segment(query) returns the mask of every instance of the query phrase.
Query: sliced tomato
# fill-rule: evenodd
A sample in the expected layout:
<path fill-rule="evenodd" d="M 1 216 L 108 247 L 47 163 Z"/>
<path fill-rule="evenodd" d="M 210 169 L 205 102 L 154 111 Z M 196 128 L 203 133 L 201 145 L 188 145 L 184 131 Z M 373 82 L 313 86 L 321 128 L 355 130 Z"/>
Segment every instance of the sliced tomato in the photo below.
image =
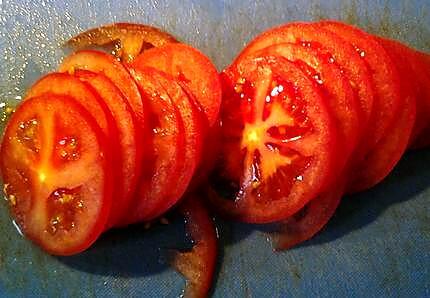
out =
<path fill-rule="evenodd" d="M 108 107 L 113 116 L 118 128 L 119 153 L 118 157 L 119 161 L 119 177 L 115 184 L 115 208 L 116 212 L 112 212 L 109 221 L 109 226 L 112 227 L 122 218 L 130 207 L 130 203 L 135 191 L 138 178 L 139 178 L 142 166 L 142 140 L 138 133 L 139 127 L 128 101 L 123 97 L 120 91 L 108 78 L 103 75 L 83 70 L 76 70 L 75 76 L 92 87 L 101 97 Z"/>
<path fill-rule="evenodd" d="M 400 77 L 390 56 L 379 42 L 371 35 L 355 27 L 340 22 L 332 21 L 324 21 L 317 23 L 322 27 L 338 35 L 344 39 L 354 47 L 369 69 L 371 74 L 370 78 L 374 88 L 374 100 L 372 113 L 370 117 L 371 126 L 366 133 L 365 139 L 369 142 L 367 149 L 370 149 L 386 134 L 388 129 L 396 119 L 400 111 Z"/>
<path fill-rule="evenodd" d="M 67 72 L 73 74 L 75 70 L 81 69 L 103 74 L 113 82 L 121 92 L 131 106 L 138 122 L 140 127 L 139 133 L 144 134 L 145 128 L 145 108 L 143 104 L 142 99 L 137 86 L 135 82 L 125 67 L 111 55 L 98 51 L 85 50 L 76 52 L 66 58 L 58 69 L 62 72 Z M 146 136 L 142 136 L 143 139 Z"/>
<path fill-rule="evenodd" d="M 184 297 L 193 298 L 207 297 L 211 287 L 215 270 L 217 253 L 217 234 L 215 226 L 207 210 L 198 197 L 190 197 L 180 204 L 180 210 L 186 220 L 186 226 L 194 245 L 191 251 L 183 252 L 174 252 L 173 257 L 171 262 L 175 269 L 183 275 L 187 280 L 185 289 L 183 295 Z"/>
<path fill-rule="evenodd" d="M 185 192 L 189 185 L 201 156 L 203 136 L 203 125 L 200 113 L 193 103 L 191 99 L 174 78 L 153 68 L 143 68 L 139 70 L 146 73 L 146 75 L 150 76 L 157 82 L 170 98 L 178 110 L 183 123 L 184 131 L 184 151 L 185 155 L 177 172 L 174 183 L 169 183 L 169 194 L 165 197 L 159 197 L 160 203 L 155 210 L 147 212 L 153 214 L 147 219 L 150 220 L 161 215 L 178 202 Z"/>
<path fill-rule="evenodd" d="M 148 124 L 152 131 L 152 152 L 145 155 L 143 173 L 137 190 L 135 199 L 132 210 L 121 221 L 122 225 L 144 221 L 151 219 L 160 206 L 171 195 L 171 189 L 175 187 L 185 156 L 185 152 L 184 123 L 178 110 L 169 95 L 162 86 L 152 72 L 136 68 L 129 70 L 139 87 L 143 98 L 148 101 L 148 107 L 151 109 L 148 111 L 149 119 Z"/>
<path fill-rule="evenodd" d="M 153 26 L 130 23 L 115 23 L 108 25 L 99 27 L 88 30 L 68 40 L 67 45 L 75 49 L 81 49 L 92 46 L 113 46 L 113 54 L 125 62 L 130 62 L 145 49 L 152 47 L 159 47 L 168 43 L 177 42 L 177 40 L 171 35 Z"/>
<path fill-rule="evenodd" d="M 345 40 L 329 31 L 310 23 L 290 23 L 267 31 L 256 37 L 241 53 L 235 61 L 237 63 L 249 55 L 257 51 L 276 44 L 283 43 L 291 43 L 300 44 L 305 47 L 310 47 L 316 49 L 322 53 L 331 55 L 330 61 L 337 64 L 342 70 L 344 74 L 348 79 L 358 99 L 361 112 L 361 135 L 360 143 L 362 148 L 357 149 L 355 156 L 362 156 L 367 147 L 366 142 L 366 134 L 367 128 L 373 107 L 373 88 L 369 71 L 365 63 L 352 45 L 347 43 Z"/>
<path fill-rule="evenodd" d="M 289 43 L 285 43 L 268 47 L 256 53 L 255 56 L 268 55 L 278 55 L 296 63 L 296 65 L 314 81 L 327 100 L 327 104 L 333 114 L 336 126 L 339 128 L 340 138 L 338 153 L 340 157 L 336 159 L 337 164 L 333 171 L 338 174 L 342 171 L 358 143 L 359 129 L 360 122 L 358 101 L 348 81 L 342 73 L 341 69 L 335 64 L 330 62 L 330 56 L 320 54 L 317 50 L 299 45 Z"/>
<path fill-rule="evenodd" d="M 345 182 L 340 182 L 333 186 L 332 186 L 330 190 L 320 195 L 316 198 L 310 201 L 305 207 L 285 221 L 281 222 L 277 231 L 271 235 L 273 246 L 276 251 L 287 250 L 301 243 L 310 239 L 320 231 L 321 231 L 334 214 L 340 202 L 345 189 Z"/>
<path fill-rule="evenodd" d="M 151 49 L 138 56 L 133 63 L 133 67 L 152 67 L 171 75 L 183 83 L 189 88 L 196 99 L 198 107 L 204 112 L 211 127 L 217 119 L 221 102 L 221 86 L 217 70 L 210 60 L 202 53 L 196 49 L 188 45 L 176 43 L 176 44 L 171 43 L 161 47 Z"/>
<path fill-rule="evenodd" d="M 215 209 L 225 215 L 241 221 L 259 223 L 278 221 L 285 219 L 299 210 L 325 187 L 330 177 L 337 146 L 337 132 L 325 101 L 311 80 L 293 63 L 281 57 L 262 57 L 243 61 L 239 64 L 230 88 L 224 97 L 221 115 L 222 126 L 221 139 L 222 146 L 219 160 L 211 182 L 213 189 L 210 193 L 210 200 Z M 230 201 L 222 198 L 235 199 Z"/>
<path fill-rule="evenodd" d="M 429 123 L 428 116 L 430 112 L 430 106 L 427 104 L 430 103 L 430 80 L 427 76 L 421 62 L 417 58 L 417 53 L 412 49 L 396 41 L 383 38 L 379 38 L 378 40 L 392 57 L 396 66 L 401 68 L 404 72 L 400 72 L 402 84 L 408 84 L 408 89 L 415 93 L 413 95 L 416 99 L 417 114 L 412 134 L 410 141 L 409 148 L 415 148 L 418 137 L 419 137 Z M 402 90 L 406 88 L 402 86 Z"/>
<path fill-rule="evenodd" d="M 364 163 L 366 166 L 358 170 L 355 174 L 354 180 L 348 188 L 348 192 L 356 192 L 368 189 L 380 182 L 389 174 L 400 159 L 407 148 L 413 131 L 416 117 L 416 99 L 413 86 L 410 80 L 401 80 L 401 103 L 402 109 L 400 114 L 397 119 L 389 129 L 389 131 L 365 157 Z M 410 65 L 408 61 L 403 59 L 398 59 L 396 63 L 399 73 L 407 74 L 410 69 Z"/>
<path fill-rule="evenodd" d="M 7 197 L 12 214 L 23 233 L 49 253 L 56 255 L 71 255 L 87 249 L 101 234 L 108 219 L 112 198 L 112 188 L 111 145 L 90 113 L 70 97 L 46 93 L 41 96 L 28 99 L 19 106 L 8 123 L 1 148 L 0 161 L 1 171 Z"/>

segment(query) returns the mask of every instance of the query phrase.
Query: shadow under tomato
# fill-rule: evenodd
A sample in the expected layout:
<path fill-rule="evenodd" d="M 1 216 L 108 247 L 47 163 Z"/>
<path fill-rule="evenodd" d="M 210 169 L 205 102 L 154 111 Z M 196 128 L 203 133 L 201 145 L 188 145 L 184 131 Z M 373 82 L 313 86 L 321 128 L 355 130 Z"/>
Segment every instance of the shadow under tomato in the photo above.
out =
<path fill-rule="evenodd" d="M 102 276 L 125 277 L 140 277 L 153 275 L 166 270 L 170 268 L 167 259 L 167 249 L 187 249 L 191 248 L 191 241 L 187 238 L 183 218 L 177 215 L 169 216 L 170 223 L 166 225 L 160 224 L 156 224 L 149 229 L 145 229 L 143 224 L 139 224 L 121 229 L 115 229 L 103 234 L 89 250 L 74 256 L 62 257 L 57 257 L 59 261 L 74 269 Z"/>
<path fill-rule="evenodd" d="M 397 204 L 413 199 L 430 187 L 430 173 L 429 169 L 430 159 L 430 150 L 420 150 L 407 153 L 398 164 L 389 176 L 382 182 L 378 185 L 364 192 L 344 197 L 334 216 L 329 222 L 326 227 L 313 238 L 296 247 L 297 248 L 318 245 L 330 242 L 342 237 L 354 231 L 362 228 L 373 222 L 386 210 L 391 206 Z M 423 208 L 420 210 L 415 210 L 418 220 L 427 218 L 422 214 L 427 210 Z M 400 213 L 398 216 L 403 217 Z M 398 221 L 402 221 L 401 217 Z M 427 225 L 423 223 L 423 227 Z"/>

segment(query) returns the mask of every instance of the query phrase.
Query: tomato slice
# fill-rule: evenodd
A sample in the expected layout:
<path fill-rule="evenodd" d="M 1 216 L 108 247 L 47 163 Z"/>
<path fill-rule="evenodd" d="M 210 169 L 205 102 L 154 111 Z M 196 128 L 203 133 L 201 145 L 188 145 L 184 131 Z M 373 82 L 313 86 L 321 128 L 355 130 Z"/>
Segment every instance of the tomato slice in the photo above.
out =
<path fill-rule="evenodd" d="M 180 210 L 186 220 L 187 229 L 193 241 L 194 245 L 191 251 L 183 252 L 175 251 L 172 258 L 172 264 L 176 270 L 182 274 L 187 280 L 186 287 L 182 296 L 192 298 L 207 297 L 212 284 L 215 269 L 217 253 L 217 236 L 216 229 L 213 222 L 206 209 L 197 197 L 190 197 L 180 204 Z"/>
<path fill-rule="evenodd" d="M 302 209 L 291 217 L 281 223 L 277 231 L 271 235 L 273 246 L 276 251 L 287 250 L 301 243 L 310 239 L 320 231 L 328 222 L 334 214 L 340 202 L 345 189 L 345 182 L 341 182 L 331 187 L 331 189 L 323 194 L 312 200 Z"/>
<path fill-rule="evenodd" d="M 396 66 L 402 68 L 404 72 L 400 72 L 402 84 L 408 84 L 409 90 L 413 90 L 416 100 L 417 114 L 412 134 L 410 141 L 409 148 L 414 148 L 419 147 L 416 143 L 418 138 L 423 132 L 425 128 L 429 123 L 428 116 L 430 112 L 430 106 L 428 105 L 430 102 L 430 78 L 427 77 L 425 70 L 422 66 L 422 64 L 417 57 L 417 53 L 412 49 L 396 41 L 383 38 L 379 38 L 378 40 L 392 57 Z M 403 91 L 406 88 L 402 86 Z"/>
<path fill-rule="evenodd" d="M 293 62 L 314 81 L 327 100 L 328 105 L 333 114 L 336 126 L 339 128 L 340 138 L 338 153 L 343 158 L 337 158 L 337 165 L 333 171 L 339 174 L 345 166 L 347 161 L 355 149 L 358 142 L 360 120 L 359 115 L 359 108 L 357 99 L 349 83 L 338 66 L 330 61 L 330 56 L 320 54 L 317 50 L 299 45 L 289 43 L 285 43 L 268 47 L 256 53 L 256 56 L 267 55 L 276 55 L 281 56 Z"/>
<path fill-rule="evenodd" d="M 108 25 L 94 28 L 81 33 L 67 41 L 67 45 L 75 49 L 81 49 L 92 46 L 108 46 L 114 44 L 113 54 L 125 62 L 130 62 L 145 49 L 152 47 L 159 47 L 168 43 L 177 42 L 177 40 L 171 35 L 153 26 L 130 23 L 116 23 Z"/>
<path fill-rule="evenodd" d="M 149 119 L 148 124 L 152 131 L 152 152 L 145 155 L 143 163 L 144 167 L 140 183 L 137 190 L 133 209 L 121 221 L 122 225 L 148 220 L 153 217 L 154 213 L 163 201 L 167 199 L 171 192 L 171 188 L 175 186 L 185 156 L 184 141 L 184 123 L 178 110 L 167 93 L 152 72 L 137 68 L 132 68 L 130 72 L 138 85 L 143 98 L 148 101 L 148 110 Z"/>
<path fill-rule="evenodd" d="M 201 156 L 203 136 L 203 125 L 200 113 L 193 103 L 191 99 L 174 78 L 155 69 L 149 68 L 140 69 L 155 80 L 156 80 L 163 90 L 170 98 L 175 106 L 178 110 L 183 123 L 184 131 L 184 147 L 185 155 L 180 167 L 176 174 L 175 183 L 169 184 L 169 194 L 163 198 L 160 197 L 161 204 L 158 205 L 156 209 L 147 212 L 153 214 L 147 219 L 150 220 L 163 214 L 171 207 L 182 197 L 189 185 Z"/>
<path fill-rule="evenodd" d="M 243 61 L 237 67 L 236 75 L 224 97 L 221 115 L 222 127 L 221 140 L 222 146 L 217 168 L 214 172 L 211 183 L 214 189 L 210 193 L 210 200 L 215 209 L 225 215 L 241 221 L 257 223 L 271 222 L 285 219 L 298 211 L 321 191 L 331 177 L 331 171 L 337 146 L 337 132 L 325 101 L 309 78 L 293 63 L 281 57 L 262 57 Z M 231 202 L 221 197 L 236 199 Z"/>
<path fill-rule="evenodd" d="M 400 111 L 400 78 L 392 60 L 380 43 L 371 35 L 355 27 L 340 22 L 332 21 L 324 21 L 317 23 L 324 28 L 340 36 L 348 42 L 352 44 L 369 69 L 371 74 L 371 79 L 374 89 L 374 100 L 372 113 L 370 117 L 371 128 L 366 133 L 365 139 L 369 142 L 368 147 L 370 149 L 386 134 L 388 129 L 393 123 Z"/>
<path fill-rule="evenodd" d="M 356 192 L 368 189 L 380 182 L 389 174 L 400 159 L 407 148 L 414 126 L 416 118 L 416 99 L 413 86 L 410 80 L 402 80 L 401 83 L 401 112 L 397 119 L 389 129 L 389 131 L 366 156 L 364 162 L 365 166 L 361 168 L 355 173 L 355 177 L 348 188 L 348 192 Z M 410 69 L 410 64 L 403 59 L 398 59 L 396 63 L 399 73 L 408 74 Z"/>
<path fill-rule="evenodd" d="M 22 232 L 46 251 L 55 255 L 71 255 L 87 249 L 100 235 L 108 219 L 112 198 L 112 175 L 110 143 L 90 113 L 70 97 L 46 93 L 41 96 L 28 99 L 21 104 L 11 118 L 7 126 L 1 149 L 0 160 L 1 171 L 6 193 L 11 211 Z"/>
<path fill-rule="evenodd" d="M 142 99 L 137 86 L 133 79 L 125 67 L 111 55 L 98 51 L 85 50 L 76 52 L 66 58 L 58 69 L 62 72 L 74 73 L 75 70 L 81 69 L 103 74 L 113 82 L 121 92 L 131 106 L 140 127 L 139 133 L 144 134 L 145 129 L 145 108 L 143 105 Z"/>
<path fill-rule="evenodd" d="M 210 60 L 202 53 L 196 49 L 188 45 L 176 43 L 178 44 L 169 43 L 161 47 L 150 49 L 137 57 L 133 64 L 134 67 L 152 67 L 171 75 L 183 83 L 189 88 L 196 99 L 198 107 L 204 112 L 211 127 L 217 119 L 221 102 L 221 86 L 217 70 Z"/>
<path fill-rule="evenodd" d="M 103 75 L 83 70 L 76 70 L 75 76 L 92 87 L 101 97 L 108 107 L 113 116 L 118 128 L 118 141 L 120 152 L 118 156 L 119 162 L 119 177 L 115 184 L 115 212 L 112 212 L 109 221 L 109 227 L 114 226 L 125 214 L 130 207 L 130 203 L 135 191 L 138 178 L 139 178 L 142 166 L 142 141 L 137 131 L 139 130 L 137 122 L 129 104 L 122 95 L 118 88 L 107 78 Z"/>
<path fill-rule="evenodd" d="M 249 55 L 257 51 L 276 44 L 283 43 L 291 43 L 300 44 L 305 47 L 315 48 L 322 53 L 331 55 L 331 61 L 341 67 L 344 74 L 348 79 L 358 99 L 361 112 L 361 137 L 360 141 L 362 148 L 357 149 L 356 156 L 361 156 L 367 147 L 365 134 L 373 108 L 373 89 L 369 71 L 365 63 L 352 45 L 347 43 L 345 40 L 329 31 L 310 23 L 290 23 L 267 31 L 256 37 L 241 53 L 235 61 L 237 63 Z"/>

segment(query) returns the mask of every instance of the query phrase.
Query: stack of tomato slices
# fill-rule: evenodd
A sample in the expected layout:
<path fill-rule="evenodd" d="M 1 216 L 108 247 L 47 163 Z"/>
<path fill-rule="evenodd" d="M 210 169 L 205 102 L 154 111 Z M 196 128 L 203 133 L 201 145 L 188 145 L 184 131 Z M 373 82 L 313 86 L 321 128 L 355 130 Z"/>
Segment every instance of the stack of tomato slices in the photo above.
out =
<path fill-rule="evenodd" d="M 273 237 L 275 249 L 286 249 L 310 238 L 322 228 L 333 215 L 343 195 L 368 189 L 383 180 L 391 171 L 407 148 L 428 146 L 429 113 L 430 93 L 428 54 L 421 53 L 396 42 L 371 35 L 355 27 L 335 21 L 323 21 L 314 23 L 292 23 L 268 30 L 255 38 L 222 73 L 223 99 L 220 114 L 222 124 L 220 136 L 222 145 L 210 182 L 209 199 L 214 209 L 228 218 L 249 223 L 279 223 Z"/>
<path fill-rule="evenodd" d="M 7 198 L 14 216 L 23 233 L 48 252 L 58 255 L 71 255 L 87 249 L 105 230 L 143 221 L 150 221 L 165 213 L 183 197 L 202 158 L 203 143 L 217 118 L 221 100 L 221 86 L 217 71 L 208 58 L 192 47 L 179 43 L 169 35 L 151 27 L 126 24 L 103 27 L 99 36 L 90 31 L 71 40 L 89 43 L 85 36 L 93 36 L 92 44 L 100 44 L 106 36 L 128 40 L 122 47 L 127 59 L 122 61 L 109 53 L 93 50 L 79 50 L 64 59 L 57 72 L 48 74 L 37 81 L 28 91 L 23 102 L 12 116 L 6 129 L 1 148 L 1 170 Z M 145 51 L 132 55 L 144 45 Z"/>

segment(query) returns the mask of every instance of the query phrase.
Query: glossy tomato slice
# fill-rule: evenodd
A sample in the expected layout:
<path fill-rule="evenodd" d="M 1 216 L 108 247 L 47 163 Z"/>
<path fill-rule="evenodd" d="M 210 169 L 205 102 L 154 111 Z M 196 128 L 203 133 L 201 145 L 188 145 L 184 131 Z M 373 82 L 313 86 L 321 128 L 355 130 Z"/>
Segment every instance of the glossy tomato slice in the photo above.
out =
<path fill-rule="evenodd" d="M 358 102 L 349 82 L 342 73 L 341 69 L 335 64 L 330 62 L 330 56 L 321 54 L 317 50 L 299 45 L 288 43 L 274 45 L 264 49 L 256 53 L 256 56 L 267 55 L 281 56 L 291 61 L 295 62 L 297 66 L 313 80 L 323 94 L 334 117 L 335 125 L 339 128 L 340 138 L 338 153 L 340 157 L 336 159 L 337 165 L 333 171 L 340 173 L 351 155 L 355 149 L 358 141 L 360 120 Z"/>
<path fill-rule="evenodd" d="M 85 50 L 76 52 L 65 58 L 59 69 L 62 72 L 68 72 L 73 74 L 75 70 L 81 69 L 103 74 L 113 82 L 121 92 L 131 106 L 138 122 L 140 127 L 139 133 L 144 134 L 140 136 L 145 139 L 144 133 L 145 129 L 145 108 L 143 105 L 142 99 L 137 86 L 135 82 L 125 67 L 111 55 L 98 51 Z"/>
<path fill-rule="evenodd" d="M 67 43 L 67 45 L 75 49 L 81 49 L 92 46 L 113 46 L 113 54 L 125 62 L 131 62 L 140 53 L 145 49 L 152 47 L 159 47 L 168 43 L 177 42 L 177 40 L 171 35 L 153 26 L 130 23 L 115 23 L 108 25 L 99 27 L 88 30 L 70 39 Z"/>
<path fill-rule="evenodd" d="M 237 63 L 249 55 L 266 47 L 281 43 L 291 43 L 300 44 L 305 47 L 310 47 L 316 49 L 322 53 L 331 55 L 330 61 L 338 65 L 348 79 L 358 99 L 361 112 L 361 133 L 362 139 L 360 139 L 361 147 L 358 151 L 357 156 L 362 155 L 367 146 L 366 135 L 367 128 L 373 107 L 373 88 L 369 71 L 365 63 L 352 45 L 346 42 L 345 40 L 331 32 L 313 24 L 305 23 L 290 23 L 267 31 L 256 37 L 241 53 L 235 61 Z"/>
<path fill-rule="evenodd" d="M 317 23 L 322 27 L 340 36 L 348 42 L 352 44 L 369 69 L 371 74 L 370 78 L 374 88 L 374 98 L 373 111 L 370 117 L 371 126 L 367 132 L 365 138 L 369 142 L 368 147 L 370 149 L 386 134 L 388 129 L 397 117 L 400 111 L 400 78 L 392 60 L 381 44 L 371 35 L 355 27 L 340 22 L 332 21 L 324 21 Z"/>
<path fill-rule="evenodd" d="M 427 103 L 430 103 L 430 80 L 427 76 L 417 56 L 417 52 L 400 43 L 400 42 L 383 38 L 378 38 L 378 40 L 392 57 L 395 62 L 395 65 L 404 70 L 401 73 L 401 78 L 402 84 L 408 84 L 409 88 L 416 99 L 416 118 L 410 141 L 409 148 L 417 148 L 417 140 L 428 124 L 428 115 L 430 111 L 429 107 Z"/>
<path fill-rule="evenodd" d="M 286 220 L 281 223 L 277 231 L 271 235 L 273 246 L 276 251 L 287 250 L 301 243 L 310 239 L 320 231 L 328 222 L 334 214 L 340 202 L 345 189 L 345 182 L 340 182 L 333 186 L 332 186 L 330 190 L 320 195 L 316 198 L 312 200 L 301 210 Z"/>
<path fill-rule="evenodd" d="M 160 204 L 156 209 L 150 212 L 148 208 L 148 213 L 153 213 L 148 219 L 156 218 L 164 213 L 177 202 L 182 197 L 189 185 L 201 156 L 203 136 L 203 125 L 199 110 L 197 109 L 192 100 L 174 78 L 153 68 L 143 68 L 140 70 L 155 79 L 162 89 L 170 98 L 177 109 L 183 122 L 184 152 L 184 157 L 176 174 L 174 183 L 169 184 L 169 194 L 165 197 L 160 197 Z"/>
<path fill-rule="evenodd" d="M 194 245 L 191 251 L 183 252 L 173 252 L 171 264 L 187 279 L 183 297 L 197 298 L 202 297 L 207 297 L 212 284 L 215 269 L 217 253 L 217 235 L 214 223 L 207 210 L 198 197 L 190 197 L 182 202 L 179 209 L 186 219 L 186 226 Z"/>
<path fill-rule="evenodd" d="M 325 101 L 309 78 L 293 63 L 281 57 L 263 57 L 243 61 L 237 67 L 236 74 L 225 94 L 221 114 L 222 127 L 221 140 L 222 146 L 220 156 L 211 182 L 213 189 L 210 194 L 211 204 L 219 211 L 225 215 L 241 221 L 259 223 L 278 221 L 293 215 L 324 188 L 330 178 L 337 146 L 337 132 Z M 230 201 L 222 198 L 235 199 Z"/>
<path fill-rule="evenodd" d="M 88 111 L 70 97 L 48 94 L 28 99 L 19 106 L 8 123 L 1 148 L 0 161 L 2 177 L 5 184 L 5 190 L 11 211 L 22 232 L 49 253 L 57 255 L 71 255 L 87 249 L 97 238 L 103 230 L 108 218 L 112 199 L 112 176 L 110 144 L 95 120 Z"/>
<path fill-rule="evenodd" d="M 170 197 L 171 189 L 175 187 L 185 155 L 184 123 L 178 110 L 167 93 L 152 72 L 136 68 L 137 69 L 129 69 L 141 92 L 142 96 L 148 103 L 148 124 L 152 132 L 152 143 L 151 145 L 152 151 L 145 154 L 143 164 L 143 171 L 140 183 L 139 183 L 133 207 L 127 215 L 121 221 L 122 225 L 144 221 L 151 219 L 162 203 Z"/>
<path fill-rule="evenodd" d="M 389 131 L 365 157 L 364 162 L 365 165 L 356 172 L 354 179 L 348 188 L 348 192 L 355 192 L 368 189 L 380 182 L 389 174 L 400 159 L 407 148 L 414 127 L 416 116 L 416 98 L 413 85 L 410 80 L 401 80 L 401 112 L 397 119 L 389 129 Z M 411 68 L 408 60 L 398 59 L 396 63 L 399 73 L 407 74 Z"/>
<path fill-rule="evenodd" d="M 75 76 L 92 87 L 101 97 L 108 107 L 113 116 L 118 128 L 118 143 L 120 151 L 118 156 L 119 162 L 119 175 L 118 179 L 115 183 L 115 212 L 112 212 L 109 221 L 110 226 L 115 225 L 120 218 L 122 218 L 130 207 L 130 203 L 134 195 L 138 178 L 139 178 L 142 166 L 142 140 L 138 132 L 139 129 L 137 121 L 128 102 L 122 95 L 120 91 L 108 78 L 103 75 L 83 70 L 76 70 Z"/>
<path fill-rule="evenodd" d="M 133 63 L 133 67 L 142 67 L 146 66 L 155 68 L 173 76 L 185 84 L 196 98 L 198 107 L 204 112 L 211 127 L 217 119 L 221 101 L 221 86 L 217 70 L 210 60 L 202 53 L 196 49 L 188 45 L 176 43 L 176 44 L 171 43 L 161 47 L 151 49 L 138 56 Z"/>

